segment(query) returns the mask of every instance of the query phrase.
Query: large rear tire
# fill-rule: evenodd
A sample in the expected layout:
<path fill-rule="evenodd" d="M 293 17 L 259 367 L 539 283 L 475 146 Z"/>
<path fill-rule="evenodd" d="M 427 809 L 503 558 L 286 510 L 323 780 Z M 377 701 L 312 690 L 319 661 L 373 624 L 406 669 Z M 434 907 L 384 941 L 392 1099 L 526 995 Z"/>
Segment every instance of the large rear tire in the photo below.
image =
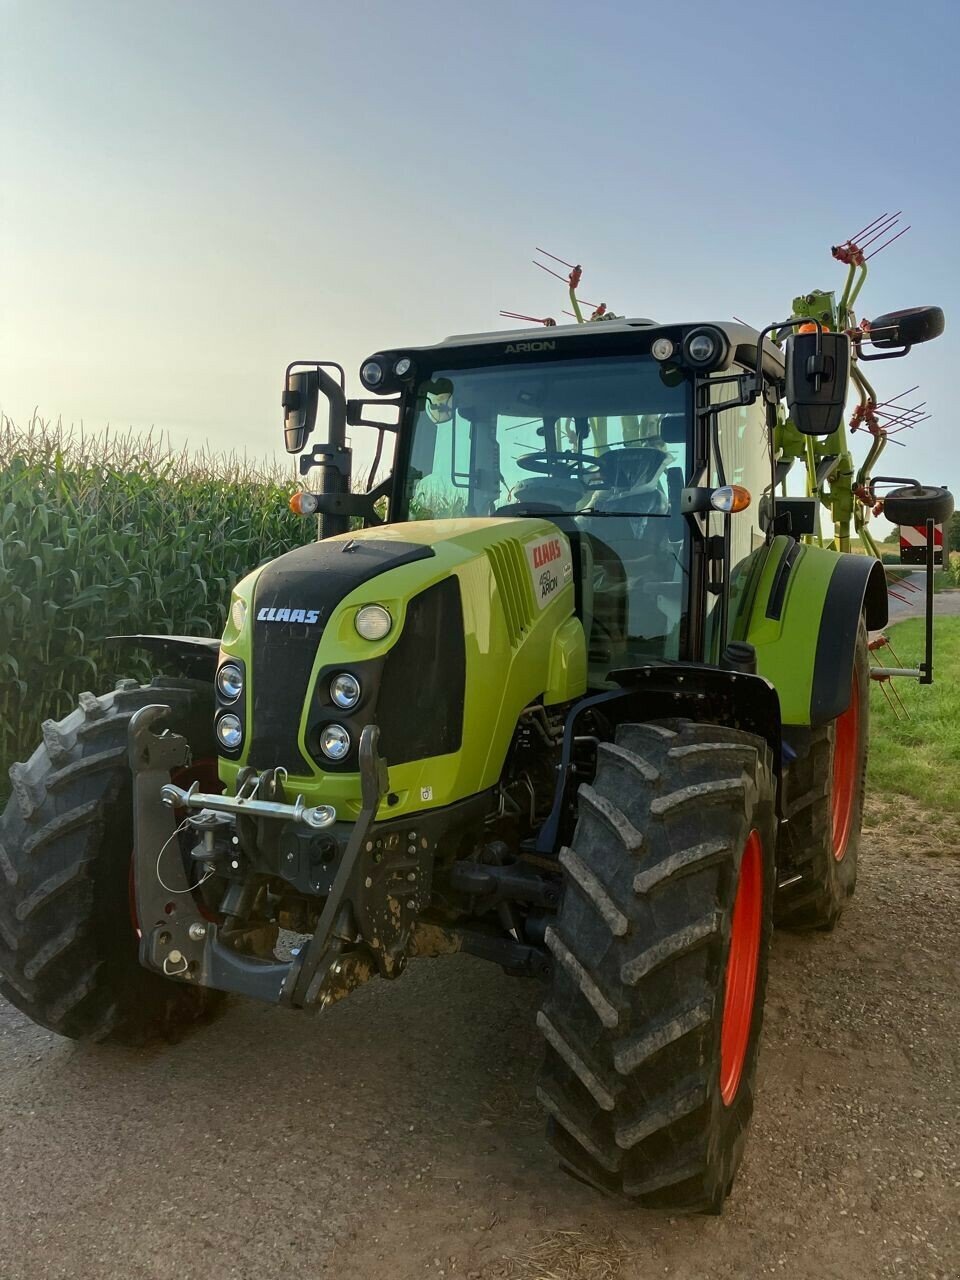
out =
<path fill-rule="evenodd" d="M 546 931 L 554 963 L 551 991 L 537 1021 L 548 1043 L 538 1095 L 549 1116 L 548 1135 L 568 1172 L 599 1189 L 626 1196 L 648 1207 L 718 1213 L 738 1171 L 753 1106 L 755 1073 L 765 990 L 774 883 L 775 787 L 770 750 L 764 741 L 732 728 L 681 721 L 620 726 L 614 743 L 600 745 L 595 780 L 580 790 L 580 815 L 571 846 L 560 853 L 567 881 L 557 926 Z"/>
<path fill-rule="evenodd" d="M 778 893 L 775 904 L 776 925 L 796 930 L 832 929 L 855 891 L 865 792 L 869 734 L 869 652 L 865 622 L 861 619 L 856 642 L 849 707 L 838 719 L 810 731 L 806 751 L 786 770 L 784 813 L 778 863 L 784 886 Z"/>
<path fill-rule="evenodd" d="M 137 1044 L 158 1037 L 173 1038 L 184 1025 L 207 1016 L 219 1001 L 220 994 L 175 983 L 141 968 L 130 894 L 133 840 L 132 779 L 127 758 L 127 729 L 134 711 L 151 703 L 167 703 L 173 712 L 164 725 L 188 738 L 196 759 L 214 756 L 212 686 L 196 681 L 159 678 L 146 687 L 122 681 L 116 691 L 99 697 L 82 693 L 79 706 L 63 720 L 44 724 L 44 741 L 27 762 L 11 767 L 12 796 L 0 820 L 0 993 L 35 1022 L 69 1038 Z"/>

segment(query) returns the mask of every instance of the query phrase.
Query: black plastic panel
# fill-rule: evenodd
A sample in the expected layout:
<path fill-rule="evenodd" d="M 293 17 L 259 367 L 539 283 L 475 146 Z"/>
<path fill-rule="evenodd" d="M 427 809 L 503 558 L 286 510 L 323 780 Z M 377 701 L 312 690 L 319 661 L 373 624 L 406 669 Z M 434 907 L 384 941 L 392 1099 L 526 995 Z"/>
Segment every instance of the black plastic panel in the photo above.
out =
<path fill-rule="evenodd" d="M 380 690 L 376 719 L 381 729 L 379 751 L 390 766 L 458 751 L 462 743 L 466 662 L 463 617 L 458 578 L 450 577 L 420 593 L 408 605 L 402 636 L 387 655 Z"/>

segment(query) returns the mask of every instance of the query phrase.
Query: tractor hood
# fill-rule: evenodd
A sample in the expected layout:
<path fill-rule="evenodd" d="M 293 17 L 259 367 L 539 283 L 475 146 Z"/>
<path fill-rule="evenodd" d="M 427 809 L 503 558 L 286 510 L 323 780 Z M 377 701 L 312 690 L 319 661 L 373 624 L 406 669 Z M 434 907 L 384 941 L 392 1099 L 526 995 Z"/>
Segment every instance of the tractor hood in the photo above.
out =
<path fill-rule="evenodd" d="M 218 713 L 239 716 L 244 737 L 234 753 L 222 749 L 221 776 L 231 790 L 240 767 L 283 768 L 309 803 L 330 803 L 353 810 L 359 805 L 358 747 L 361 730 L 370 722 L 380 726 L 380 751 L 390 769 L 391 813 L 450 803 L 496 783 L 521 710 L 537 698 L 552 704 L 581 695 L 586 685 L 585 643 L 579 621 L 574 616 L 573 562 L 569 540 L 551 523 L 536 519 L 492 518 L 412 522 L 360 531 L 300 547 L 259 568 L 237 586 L 221 652 L 243 665 L 244 692 L 230 704 L 218 694 Z M 387 611 L 390 629 L 373 640 L 359 634 L 357 616 L 371 604 Z M 353 675 L 361 690 L 354 706 L 337 706 L 330 688 L 339 674 Z M 325 729 L 345 730 L 349 743 L 339 760 L 324 753 Z"/>

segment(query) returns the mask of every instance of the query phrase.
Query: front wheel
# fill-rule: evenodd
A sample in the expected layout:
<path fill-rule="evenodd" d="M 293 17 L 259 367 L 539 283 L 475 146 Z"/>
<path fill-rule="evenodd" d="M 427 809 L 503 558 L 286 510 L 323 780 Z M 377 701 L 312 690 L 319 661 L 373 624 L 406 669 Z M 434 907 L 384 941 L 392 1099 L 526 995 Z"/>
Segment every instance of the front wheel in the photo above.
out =
<path fill-rule="evenodd" d="M 570 848 L 561 851 L 566 884 L 560 916 L 546 938 L 554 960 L 553 987 L 537 1021 L 548 1045 L 538 1095 L 548 1114 L 548 1135 L 568 1172 L 599 1189 L 621 1194 L 651 1208 L 718 1212 L 734 1181 L 751 1118 L 771 927 L 774 880 L 775 790 L 771 753 L 765 741 L 731 728 L 679 721 L 620 726 L 614 743 L 600 744 L 595 781 L 580 788 L 580 816 Z"/>
<path fill-rule="evenodd" d="M 145 687 L 128 681 L 107 695 L 80 694 L 80 705 L 63 720 L 44 724 L 44 742 L 27 761 L 10 769 L 13 794 L 0 820 L 0 993 L 35 1022 L 69 1038 L 138 1043 L 158 1037 L 171 1038 L 186 1024 L 207 1016 L 222 999 L 219 993 L 170 981 L 141 967 L 131 900 L 133 833 L 132 780 L 127 754 L 127 730 L 135 710 L 155 702 L 171 706 L 171 718 L 163 723 L 189 739 L 196 764 L 215 757 L 212 686 L 196 681 L 159 678 Z"/>

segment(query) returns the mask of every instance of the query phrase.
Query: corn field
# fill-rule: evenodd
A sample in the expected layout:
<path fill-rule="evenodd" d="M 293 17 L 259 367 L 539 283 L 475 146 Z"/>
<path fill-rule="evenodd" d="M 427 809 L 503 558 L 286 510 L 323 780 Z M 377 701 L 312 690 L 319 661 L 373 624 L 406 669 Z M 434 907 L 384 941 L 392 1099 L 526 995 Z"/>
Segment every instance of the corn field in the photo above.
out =
<path fill-rule="evenodd" d="M 147 656 L 106 647 L 106 636 L 141 632 L 216 635 L 222 630 L 231 584 L 260 562 L 315 537 L 315 522 L 292 515 L 286 503 L 295 483 L 278 470 L 265 469 L 236 457 L 176 452 L 155 433 L 86 434 L 35 418 L 23 428 L 0 414 L 0 793 L 5 789 L 7 766 L 30 752 L 39 740 L 42 720 L 66 714 L 81 690 L 108 690 L 118 676 L 150 677 Z"/>

